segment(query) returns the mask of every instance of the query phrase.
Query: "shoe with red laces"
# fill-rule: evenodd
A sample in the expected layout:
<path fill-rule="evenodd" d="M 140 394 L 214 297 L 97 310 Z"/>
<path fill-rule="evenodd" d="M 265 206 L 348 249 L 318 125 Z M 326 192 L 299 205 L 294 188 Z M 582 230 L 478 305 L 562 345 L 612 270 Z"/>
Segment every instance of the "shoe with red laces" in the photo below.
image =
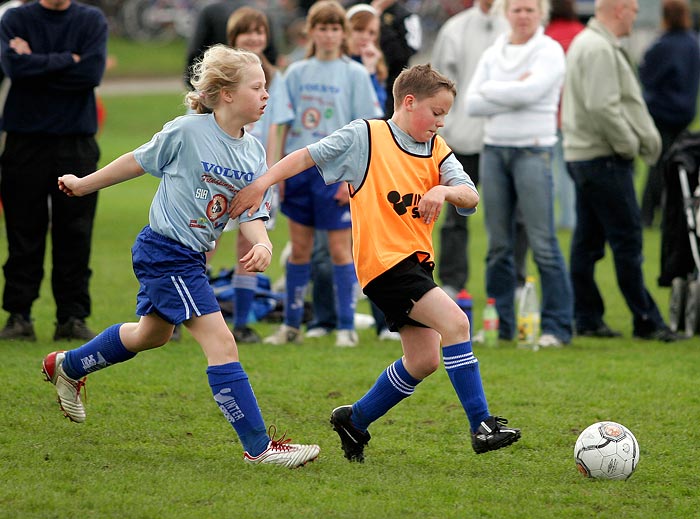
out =
<path fill-rule="evenodd" d="M 86 415 L 80 394 L 82 388 L 84 388 L 86 377 L 79 380 L 75 380 L 67 376 L 62 367 L 65 356 L 64 351 L 57 351 L 49 354 L 44 358 L 42 366 L 42 371 L 45 376 L 47 381 L 51 382 L 55 387 L 57 392 L 59 405 L 65 416 L 74 422 L 81 423 L 85 421 Z"/>
<path fill-rule="evenodd" d="M 319 455 L 320 449 L 318 445 L 312 445 L 292 444 L 290 439 L 286 438 L 286 432 L 280 439 L 275 439 L 276 428 L 272 425 L 268 429 L 270 440 L 265 451 L 257 456 L 252 456 L 246 451 L 244 455 L 244 461 L 250 464 L 272 464 L 281 465 L 290 468 L 297 468 L 317 459 Z"/>

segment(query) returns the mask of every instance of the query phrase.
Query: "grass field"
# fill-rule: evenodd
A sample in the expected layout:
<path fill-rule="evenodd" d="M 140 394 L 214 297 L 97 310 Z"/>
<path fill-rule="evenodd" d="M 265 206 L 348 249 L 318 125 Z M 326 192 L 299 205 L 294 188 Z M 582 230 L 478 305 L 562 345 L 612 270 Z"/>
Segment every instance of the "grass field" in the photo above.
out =
<path fill-rule="evenodd" d="M 297 346 L 242 345 L 241 356 L 268 424 L 275 424 L 297 441 L 316 442 L 322 447 L 320 460 L 299 470 L 244 465 L 241 446 L 213 401 L 206 381 L 204 356 L 186 332 L 182 341 L 138 356 L 135 360 L 92 375 L 88 382 L 87 423 L 74 425 L 61 416 L 51 386 L 41 381 L 41 357 L 56 347 L 76 347 L 80 344 L 53 345 L 54 307 L 47 281 L 33 311 L 39 342 L 3 344 L 0 438 L 0 518 L 88 517 L 93 518 L 260 518 L 277 517 L 392 518 L 697 517 L 699 478 L 695 463 L 700 437 L 697 431 L 700 346 L 698 339 L 669 345 L 631 340 L 631 318 L 620 296 L 608 257 L 598 266 L 597 277 L 605 291 L 608 324 L 623 331 L 626 338 L 604 341 L 578 339 L 561 351 L 526 352 L 503 343 L 498 349 L 476 348 L 492 413 L 505 415 L 524 432 L 522 440 L 511 448 L 481 456 L 472 453 L 466 419 L 443 369 L 421 384 L 414 395 L 372 426 L 366 464 L 348 464 L 327 421 L 332 407 L 357 400 L 385 367 L 401 354 L 397 343 L 378 342 L 370 331 L 361 331 L 361 345 L 355 349 L 336 349 L 331 340 L 320 339 Z M 133 320 L 137 285 L 131 270 L 130 246 L 146 220 L 156 180 L 146 177 L 101 192 L 94 238 L 91 327 L 100 330 L 113 323 Z M 590 481 L 577 474 L 572 455 L 575 438 L 585 426 L 603 419 L 619 420 L 634 432 L 642 448 L 639 469 L 628 482 Z M 100 139 L 105 162 L 137 146 L 183 109 L 179 95 L 105 97 L 109 118 Z M 472 219 L 472 284 L 477 318 L 484 303 L 483 264 L 485 241 L 480 214 Z M 668 291 L 655 288 L 660 234 L 655 230 L 645 232 L 646 279 L 665 315 Z M 232 265 L 233 237 L 226 233 L 214 267 Z M 284 221 L 272 234 L 278 252 L 286 241 Z M 281 272 L 276 260 L 269 272 L 274 279 Z M 566 254 L 570 235 L 561 234 L 562 246 Z M 257 324 L 261 332 L 271 331 L 271 324 Z M 0 262 L 5 262 L 6 246 L 0 246 Z"/>

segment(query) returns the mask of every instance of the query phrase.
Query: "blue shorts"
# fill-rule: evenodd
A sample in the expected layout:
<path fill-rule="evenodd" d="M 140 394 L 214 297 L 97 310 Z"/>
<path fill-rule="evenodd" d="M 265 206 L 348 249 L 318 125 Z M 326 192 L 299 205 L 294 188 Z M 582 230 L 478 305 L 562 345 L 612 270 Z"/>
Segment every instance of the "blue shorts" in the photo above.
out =
<path fill-rule="evenodd" d="M 220 306 L 210 285 L 206 272 L 206 261 L 205 254 L 191 249 L 174 240 L 155 232 L 147 225 L 139 234 L 132 249 L 133 270 L 140 284 L 137 300 L 136 313 L 141 316 L 149 315 L 154 312 L 167 322 L 174 324 L 179 324 L 193 317 L 220 312 Z"/>
<path fill-rule="evenodd" d="M 306 226 L 324 230 L 334 230 L 347 229 L 351 227 L 351 220 L 349 203 L 341 206 L 334 198 L 340 187 L 336 184 L 326 185 L 316 166 L 314 166 L 290 178 L 285 181 L 284 199 L 281 204 L 281 212 L 293 221 Z"/>

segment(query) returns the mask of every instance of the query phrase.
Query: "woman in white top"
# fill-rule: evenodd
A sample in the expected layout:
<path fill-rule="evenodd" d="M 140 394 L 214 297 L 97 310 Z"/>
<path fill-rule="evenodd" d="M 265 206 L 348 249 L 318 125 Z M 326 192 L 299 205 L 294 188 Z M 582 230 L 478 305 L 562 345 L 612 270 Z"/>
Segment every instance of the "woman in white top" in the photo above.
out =
<path fill-rule="evenodd" d="M 515 334 L 514 296 L 516 281 L 513 253 L 516 208 L 521 214 L 542 282 L 542 335 L 538 341 L 542 347 L 561 346 L 569 342 L 572 335 L 572 294 L 570 282 L 556 236 L 553 215 L 552 147 L 556 142 L 556 117 L 565 68 L 564 54 L 559 44 L 544 34 L 542 25 L 549 11 L 549 0 L 497 0 L 493 9 L 502 11 L 510 25 L 510 31 L 502 35 L 482 55 L 467 92 L 466 104 L 469 115 L 486 117 L 484 142 L 485 146 L 480 158 L 482 197 L 489 242 L 487 261 L 486 284 L 488 296 L 495 298 L 500 320 L 499 334 L 501 339 L 511 340 Z"/>

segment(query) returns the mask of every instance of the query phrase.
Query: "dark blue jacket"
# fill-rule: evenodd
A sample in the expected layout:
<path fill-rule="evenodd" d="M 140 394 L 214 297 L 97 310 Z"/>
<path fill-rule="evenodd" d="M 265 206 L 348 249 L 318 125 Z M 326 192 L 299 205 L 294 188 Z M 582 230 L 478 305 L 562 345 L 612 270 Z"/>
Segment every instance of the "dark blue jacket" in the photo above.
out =
<path fill-rule="evenodd" d="M 57 135 L 94 135 L 97 131 L 97 115 L 94 89 L 99 85 L 103 75 L 106 61 L 108 30 L 106 19 L 100 9 L 74 2 L 66 10 L 60 11 L 45 9 L 37 1 L 8 11 L 0 22 L 0 59 L 5 72 L 12 82 L 4 108 L 3 129 L 9 132 Z M 9 41 L 17 36 L 28 42 L 32 54 L 19 54 L 9 47 Z M 79 63 L 74 62 L 71 54 L 78 54 L 81 59 Z"/>
<path fill-rule="evenodd" d="M 690 31 L 668 31 L 658 38 L 645 53 L 639 68 L 640 79 L 643 87 L 643 94 L 650 113 L 655 122 L 675 126 L 686 126 L 691 123 L 695 116 L 700 78 L 700 48 L 696 34 Z"/>

